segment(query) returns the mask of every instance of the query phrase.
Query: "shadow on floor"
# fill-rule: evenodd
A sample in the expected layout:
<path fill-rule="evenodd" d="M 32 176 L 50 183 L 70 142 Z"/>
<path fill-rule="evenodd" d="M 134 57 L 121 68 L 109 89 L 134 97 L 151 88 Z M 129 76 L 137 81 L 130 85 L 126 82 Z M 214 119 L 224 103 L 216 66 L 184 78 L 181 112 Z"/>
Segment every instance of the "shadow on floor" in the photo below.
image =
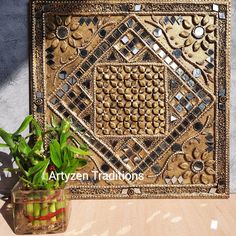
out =
<path fill-rule="evenodd" d="M 4 204 L 0 210 L 0 215 L 1 213 L 6 222 L 12 230 L 14 233 L 13 218 L 13 210 L 12 205 L 10 199 L 11 198 L 7 199 L 6 200 Z"/>
<path fill-rule="evenodd" d="M 19 179 L 17 175 L 13 173 L 7 172 L 4 171 L 5 168 L 13 168 L 12 157 L 4 152 L 0 152 L 0 165 L 1 163 L 0 170 L 0 195 L 3 201 L 5 201 L 4 204 L 0 210 L 0 215 L 1 213 L 6 222 L 12 230 L 14 233 L 13 220 L 12 208 L 11 199 L 11 191 L 14 186 L 18 180 Z"/>
<path fill-rule="evenodd" d="M 3 152 L 0 152 L 0 197 L 10 197 L 11 193 L 11 190 L 19 179 L 17 174 L 8 172 L 9 171 L 5 171 L 5 168 L 13 168 L 12 157 L 9 155 Z"/>

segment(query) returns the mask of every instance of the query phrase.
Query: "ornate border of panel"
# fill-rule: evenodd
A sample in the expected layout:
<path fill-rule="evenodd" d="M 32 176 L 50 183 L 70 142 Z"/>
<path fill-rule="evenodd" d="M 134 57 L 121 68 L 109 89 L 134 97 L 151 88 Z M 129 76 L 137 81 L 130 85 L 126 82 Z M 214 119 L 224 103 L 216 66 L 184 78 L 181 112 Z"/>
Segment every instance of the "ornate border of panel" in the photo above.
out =
<path fill-rule="evenodd" d="M 99 179 L 90 173 L 86 180 L 81 180 L 71 183 L 72 198 L 178 198 L 191 197 L 224 198 L 229 196 L 229 95 L 230 61 L 230 2 L 222 0 L 182 1 L 163 0 L 159 1 L 75 1 L 71 0 L 47 1 L 34 0 L 32 4 L 32 113 L 44 127 L 52 115 L 62 118 L 69 117 L 79 139 L 90 146 L 92 155 L 88 157 L 89 163 L 82 173 L 96 172 L 102 174 L 144 175 L 144 179 L 119 179 L 112 181 L 108 178 Z"/>

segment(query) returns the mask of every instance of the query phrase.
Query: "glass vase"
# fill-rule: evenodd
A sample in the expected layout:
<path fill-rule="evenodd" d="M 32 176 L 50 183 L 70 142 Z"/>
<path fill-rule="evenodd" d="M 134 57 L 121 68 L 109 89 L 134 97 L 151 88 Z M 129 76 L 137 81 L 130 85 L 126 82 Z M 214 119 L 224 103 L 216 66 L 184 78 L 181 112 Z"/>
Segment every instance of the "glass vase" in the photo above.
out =
<path fill-rule="evenodd" d="M 13 188 L 12 193 L 13 212 L 14 230 L 16 234 L 39 234 L 56 233 L 60 233 L 65 231 L 67 227 L 70 215 L 70 201 L 68 198 L 67 189 L 45 190 L 28 190 L 24 189 L 20 183 L 17 183 L 15 187 Z"/>

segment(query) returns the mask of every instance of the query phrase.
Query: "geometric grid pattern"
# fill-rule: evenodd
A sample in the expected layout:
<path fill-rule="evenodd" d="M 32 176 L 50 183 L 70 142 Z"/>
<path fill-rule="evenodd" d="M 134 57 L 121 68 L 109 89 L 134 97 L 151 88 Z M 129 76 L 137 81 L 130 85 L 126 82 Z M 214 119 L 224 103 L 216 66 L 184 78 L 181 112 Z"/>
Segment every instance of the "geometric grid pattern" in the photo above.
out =
<path fill-rule="evenodd" d="M 137 135 L 141 136 L 146 135 L 157 135 L 165 133 L 165 105 L 164 70 L 164 66 L 152 65 L 137 65 L 123 64 L 116 66 L 111 66 L 107 65 L 98 65 L 95 77 L 95 99 L 94 108 L 96 111 L 95 119 L 96 129 L 95 133 L 100 136 L 115 135 L 124 136 Z"/>
<path fill-rule="evenodd" d="M 133 31 L 129 31 L 120 39 L 122 40 L 118 41 L 114 47 L 128 60 L 132 59 L 142 48 L 143 46 L 143 44 L 141 40 L 138 39 L 140 38 L 135 37 L 135 34 L 131 32 Z"/>
<path fill-rule="evenodd" d="M 181 88 L 176 94 L 171 102 L 171 104 L 180 115 L 183 116 L 187 113 L 191 111 L 196 103 L 197 103 L 197 97 L 191 92 L 187 92 L 189 91 L 184 88 Z"/>
<path fill-rule="evenodd" d="M 81 3 L 72 1 L 47 4 L 35 0 L 32 5 L 33 19 L 33 57 L 33 113 L 37 120 L 43 124 L 55 113 L 59 118 L 70 118 L 79 138 L 90 146 L 92 152 L 87 166 L 83 171 L 90 174 L 93 169 L 103 173 L 143 174 L 144 180 L 100 180 L 91 174 L 88 180 L 71 184 L 72 197 L 77 198 L 103 197 L 108 198 L 145 197 L 228 197 L 228 92 L 229 67 L 228 63 L 229 23 L 230 4 L 226 1 L 216 4 L 210 1 L 200 5 L 192 1 L 179 4 L 168 2 L 164 4 L 154 2 L 130 3 L 109 2 L 99 3 L 93 1 L 83 4 L 83 11 L 90 13 L 81 16 Z M 36 67 L 41 61 L 44 67 Z M 73 8 L 73 15 L 69 14 Z M 186 13 L 181 13 L 184 8 Z M 171 9 L 176 9 L 174 13 Z"/>

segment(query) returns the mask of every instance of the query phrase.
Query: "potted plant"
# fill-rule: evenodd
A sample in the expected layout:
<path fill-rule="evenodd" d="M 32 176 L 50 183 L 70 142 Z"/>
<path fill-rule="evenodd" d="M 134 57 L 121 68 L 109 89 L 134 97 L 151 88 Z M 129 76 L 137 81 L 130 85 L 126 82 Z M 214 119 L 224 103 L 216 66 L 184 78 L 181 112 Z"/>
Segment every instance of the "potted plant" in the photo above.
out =
<path fill-rule="evenodd" d="M 73 173 L 78 169 L 82 167 L 86 164 L 86 160 L 80 157 L 88 154 L 88 149 L 86 145 L 82 145 L 74 138 L 70 128 L 70 122 L 67 120 L 63 120 L 59 123 L 53 118 L 50 125 L 43 131 L 32 115 L 26 117 L 18 129 L 13 133 L 9 133 L 0 128 L 0 136 L 5 143 L 0 144 L 0 147 L 6 147 L 10 149 L 10 154 L 14 159 L 19 169 L 12 169 L 8 171 L 18 171 L 20 180 L 12 190 L 13 214 L 15 234 L 53 233 L 64 232 L 67 226 L 70 212 L 69 201 L 65 189 L 66 180 L 63 175 Z M 21 134 L 30 126 L 32 131 L 25 136 Z M 47 140 L 47 146 L 42 140 Z M 49 178 L 53 172 L 54 178 Z"/>

